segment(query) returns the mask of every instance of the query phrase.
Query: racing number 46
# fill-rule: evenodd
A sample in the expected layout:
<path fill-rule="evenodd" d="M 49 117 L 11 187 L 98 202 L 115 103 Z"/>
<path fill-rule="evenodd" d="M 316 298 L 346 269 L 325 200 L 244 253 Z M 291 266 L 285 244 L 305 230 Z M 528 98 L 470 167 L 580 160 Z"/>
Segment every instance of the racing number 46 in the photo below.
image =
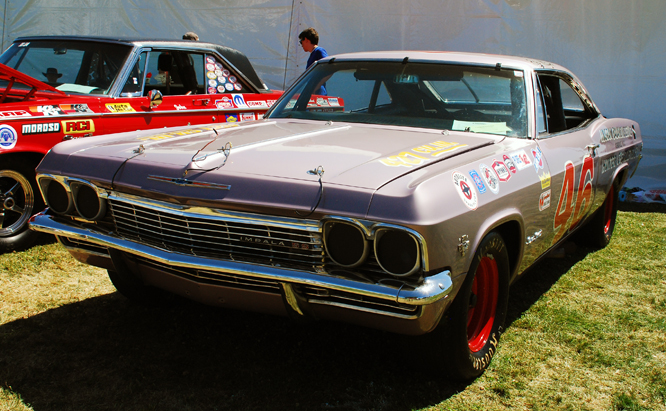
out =
<path fill-rule="evenodd" d="M 559 240 L 568 230 L 574 228 L 580 221 L 583 216 L 587 214 L 592 204 L 592 183 L 594 175 L 594 162 L 592 156 L 586 156 L 583 161 L 579 181 L 578 189 L 574 192 L 575 180 L 575 168 L 573 162 L 569 161 L 565 164 L 564 180 L 555 214 L 553 226 L 555 234 L 553 240 L 553 244 Z"/>

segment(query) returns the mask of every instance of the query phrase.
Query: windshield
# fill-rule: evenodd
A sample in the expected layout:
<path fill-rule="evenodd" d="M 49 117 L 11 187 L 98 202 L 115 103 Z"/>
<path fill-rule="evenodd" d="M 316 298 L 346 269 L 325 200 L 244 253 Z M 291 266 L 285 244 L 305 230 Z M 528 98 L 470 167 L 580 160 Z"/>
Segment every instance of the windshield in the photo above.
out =
<path fill-rule="evenodd" d="M 334 62 L 317 65 L 286 93 L 266 117 L 271 118 L 291 118 L 381 124 L 454 130 L 522 137 L 527 137 L 526 97 L 523 71 L 437 63 L 414 63 L 366 61 L 354 62 Z"/>
<path fill-rule="evenodd" d="M 65 92 L 88 94 L 108 94 L 125 61 L 132 50 L 132 46 L 95 42 L 71 41 L 34 41 L 13 44 L 0 58 L 0 62 L 23 73 Z"/>

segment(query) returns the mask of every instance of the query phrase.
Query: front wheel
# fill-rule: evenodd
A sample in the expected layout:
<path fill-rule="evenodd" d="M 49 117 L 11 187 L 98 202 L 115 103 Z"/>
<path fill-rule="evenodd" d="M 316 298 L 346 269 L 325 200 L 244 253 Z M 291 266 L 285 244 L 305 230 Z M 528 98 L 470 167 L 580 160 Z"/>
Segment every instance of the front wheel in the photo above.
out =
<path fill-rule="evenodd" d="M 34 169 L 5 159 L 7 168 L 0 170 L 0 252 L 25 249 L 33 244 L 39 237 L 39 233 L 29 230 L 28 221 L 34 213 L 42 210 L 44 206 L 36 186 Z"/>
<path fill-rule="evenodd" d="M 495 232 L 491 232 L 481 242 L 475 254 L 465 280 L 450 309 L 449 321 L 446 327 L 446 365 L 453 379 L 466 380 L 476 378 L 485 371 L 496 352 L 500 336 L 502 332 L 507 311 L 509 290 L 509 260 L 506 246 L 501 236 Z"/>

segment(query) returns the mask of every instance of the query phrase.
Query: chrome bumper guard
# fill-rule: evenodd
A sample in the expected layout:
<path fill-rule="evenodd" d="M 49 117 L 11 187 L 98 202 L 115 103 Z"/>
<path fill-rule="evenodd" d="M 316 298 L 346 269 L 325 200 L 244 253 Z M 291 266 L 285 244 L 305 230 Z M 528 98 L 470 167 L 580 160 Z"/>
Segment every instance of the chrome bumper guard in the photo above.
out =
<path fill-rule="evenodd" d="M 112 234 L 99 232 L 93 229 L 73 226 L 59 222 L 55 217 L 42 212 L 32 217 L 29 224 L 31 229 L 61 237 L 65 237 L 88 242 L 104 247 L 118 250 L 174 267 L 189 269 L 206 270 L 273 280 L 281 282 L 319 287 L 375 298 L 393 301 L 402 304 L 420 306 L 432 304 L 448 296 L 454 290 L 450 271 L 446 270 L 426 278 L 422 284 L 416 288 L 396 287 L 380 284 L 365 283 L 328 275 L 321 275 L 277 267 L 258 265 L 190 256 L 171 252 L 116 237 Z"/>

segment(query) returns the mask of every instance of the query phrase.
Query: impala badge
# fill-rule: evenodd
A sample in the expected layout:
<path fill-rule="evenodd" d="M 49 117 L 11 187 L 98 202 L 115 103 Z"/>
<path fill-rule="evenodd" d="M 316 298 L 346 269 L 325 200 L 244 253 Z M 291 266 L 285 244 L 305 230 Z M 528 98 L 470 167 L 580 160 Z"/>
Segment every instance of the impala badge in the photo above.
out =
<path fill-rule="evenodd" d="M 187 179 L 183 178 L 173 178 L 161 176 L 156 176 L 152 175 L 147 178 L 150 180 L 160 181 L 169 183 L 181 186 L 190 187 L 212 188 L 216 189 L 229 190 L 231 186 L 226 184 L 207 183 L 205 182 L 191 181 Z"/>

